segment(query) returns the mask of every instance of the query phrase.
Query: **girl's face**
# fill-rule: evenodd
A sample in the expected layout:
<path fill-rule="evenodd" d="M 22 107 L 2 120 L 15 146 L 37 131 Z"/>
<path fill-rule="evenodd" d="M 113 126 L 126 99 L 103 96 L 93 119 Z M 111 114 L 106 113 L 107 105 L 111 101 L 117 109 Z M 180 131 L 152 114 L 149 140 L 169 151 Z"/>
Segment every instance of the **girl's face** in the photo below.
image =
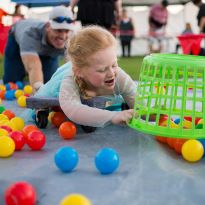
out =
<path fill-rule="evenodd" d="M 116 50 L 114 46 L 111 46 L 107 48 L 97 52 L 91 56 L 89 60 L 91 62 L 90 63 L 89 67 L 83 68 L 81 73 L 82 77 L 91 89 L 96 89 L 113 90 L 115 85 L 117 72 L 118 68 Z"/>

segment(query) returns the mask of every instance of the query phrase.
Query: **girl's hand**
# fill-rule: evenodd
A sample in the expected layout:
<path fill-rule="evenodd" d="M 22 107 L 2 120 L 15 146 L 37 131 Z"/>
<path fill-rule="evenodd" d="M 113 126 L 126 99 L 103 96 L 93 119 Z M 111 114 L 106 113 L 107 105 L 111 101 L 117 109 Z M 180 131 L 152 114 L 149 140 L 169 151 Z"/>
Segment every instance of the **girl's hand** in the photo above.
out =
<path fill-rule="evenodd" d="M 113 124 L 125 124 L 132 118 L 134 110 L 132 109 L 128 109 L 130 110 L 125 110 L 118 113 L 113 117 L 111 121 L 112 121 Z"/>

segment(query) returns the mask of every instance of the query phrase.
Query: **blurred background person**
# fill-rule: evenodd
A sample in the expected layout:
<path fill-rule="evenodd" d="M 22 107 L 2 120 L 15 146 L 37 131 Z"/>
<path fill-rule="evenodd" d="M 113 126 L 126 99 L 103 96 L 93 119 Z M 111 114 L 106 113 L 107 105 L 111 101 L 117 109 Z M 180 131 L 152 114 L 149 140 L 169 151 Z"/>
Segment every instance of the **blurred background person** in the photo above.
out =
<path fill-rule="evenodd" d="M 125 56 L 130 57 L 131 51 L 131 42 L 134 37 L 135 33 L 134 24 L 133 25 L 133 20 L 129 17 L 126 9 L 123 9 L 122 12 L 122 16 L 119 27 L 120 31 L 120 39 L 122 51 L 122 56 L 125 57 Z"/>
<path fill-rule="evenodd" d="M 199 32 L 201 33 L 205 33 L 205 4 L 201 1 L 203 0 L 192 0 L 192 3 L 199 8 L 199 10 L 197 16 L 197 20 L 199 28 Z"/>
<path fill-rule="evenodd" d="M 165 31 L 168 19 L 168 9 L 167 11 L 168 1 L 166 0 L 162 0 L 161 3 L 153 5 L 150 10 L 149 17 L 149 45 L 150 53 L 155 52 L 161 52 L 163 48 L 162 43 L 162 41 L 165 35 Z M 158 48 L 154 48 L 155 43 L 159 44 L 158 45 Z"/>
<path fill-rule="evenodd" d="M 119 19 L 121 15 L 122 5 L 122 0 L 70 0 L 70 5 L 73 12 L 76 5 L 78 6 L 77 19 L 81 22 L 82 26 L 91 25 L 99 25 L 109 30 L 110 30 L 113 23 L 114 21 L 115 23 L 115 18 Z"/>

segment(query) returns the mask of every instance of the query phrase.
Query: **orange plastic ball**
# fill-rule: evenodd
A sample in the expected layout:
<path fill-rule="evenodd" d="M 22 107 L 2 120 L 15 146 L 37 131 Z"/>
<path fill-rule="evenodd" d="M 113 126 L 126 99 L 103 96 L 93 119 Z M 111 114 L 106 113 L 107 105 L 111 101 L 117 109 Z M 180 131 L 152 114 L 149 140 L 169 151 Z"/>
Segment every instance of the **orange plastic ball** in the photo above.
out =
<path fill-rule="evenodd" d="M 162 143 L 167 143 L 167 137 L 156 136 L 156 140 Z"/>
<path fill-rule="evenodd" d="M 187 140 L 188 139 L 177 139 L 174 145 L 174 147 L 175 151 L 179 154 L 181 154 L 181 150 L 183 145 Z"/>
<path fill-rule="evenodd" d="M 34 125 L 30 124 L 31 125 L 27 125 L 23 128 L 23 132 L 26 137 L 29 136 L 27 135 L 33 131 L 39 131 L 38 127 Z"/>
<path fill-rule="evenodd" d="M 176 140 L 175 138 L 167 138 L 167 143 L 169 146 L 170 147 L 174 149 L 175 144 Z"/>
<path fill-rule="evenodd" d="M 64 121 L 65 123 L 66 118 L 64 114 L 61 112 L 56 112 L 53 116 L 51 120 L 52 124 L 57 127 L 59 127 Z"/>
<path fill-rule="evenodd" d="M 59 130 L 59 134 L 62 138 L 67 139 L 73 139 L 75 137 L 76 133 L 77 129 L 76 131 L 76 126 L 71 122 L 64 122 L 60 125 Z"/>
<path fill-rule="evenodd" d="M 0 90 L 0 97 L 1 99 L 5 99 L 5 94 L 6 90 Z"/>
<path fill-rule="evenodd" d="M 9 118 L 9 120 L 15 117 L 15 114 L 10 110 L 6 110 L 1 113 L 5 115 Z"/>

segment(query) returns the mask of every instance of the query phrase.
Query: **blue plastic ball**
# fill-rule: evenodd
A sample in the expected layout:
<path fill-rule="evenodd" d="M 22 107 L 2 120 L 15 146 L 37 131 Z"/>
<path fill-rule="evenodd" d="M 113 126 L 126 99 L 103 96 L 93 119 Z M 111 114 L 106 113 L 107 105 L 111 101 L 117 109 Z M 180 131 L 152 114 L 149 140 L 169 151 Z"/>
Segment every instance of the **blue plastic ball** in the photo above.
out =
<path fill-rule="evenodd" d="M 5 92 L 5 99 L 8 100 L 13 100 L 15 98 L 14 93 L 12 90 L 9 90 Z"/>
<path fill-rule="evenodd" d="M 205 139 L 198 139 L 198 141 L 200 141 L 203 146 L 203 147 L 205 151 Z M 205 157 L 205 153 L 204 151 L 203 157 Z"/>
<path fill-rule="evenodd" d="M 10 84 L 6 83 L 8 84 L 5 84 L 6 90 L 10 90 Z"/>
<path fill-rule="evenodd" d="M 63 172 L 71 172 L 77 165 L 79 160 L 77 151 L 74 149 L 70 147 L 63 147 L 59 149 L 58 149 L 55 155 L 55 158 L 54 158 L 56 166 Z"/>
<path fill-rule="evenodd" d="M 180 122 L 180 118 L 178 118 L 174 120 L 175 125 L 176 124 L 179 124 Z"/>
<path fill-rule="evenodd" d="M 18 89 L 23 89 L 24 85 L 21 81 L 17 81 L 16 84 L 18 87 Z"/>
<path fill-rule="evenodd" d="M 119 157 L 118 153 L 113 149 L 111 148 L 104 148 L 99 151 L 98 152 L 95 157 L 95 165 L 97 169 L 98 169 L 101 174 L 110 174 L 112 173 L 118 168 L 120 160 Z"/>

